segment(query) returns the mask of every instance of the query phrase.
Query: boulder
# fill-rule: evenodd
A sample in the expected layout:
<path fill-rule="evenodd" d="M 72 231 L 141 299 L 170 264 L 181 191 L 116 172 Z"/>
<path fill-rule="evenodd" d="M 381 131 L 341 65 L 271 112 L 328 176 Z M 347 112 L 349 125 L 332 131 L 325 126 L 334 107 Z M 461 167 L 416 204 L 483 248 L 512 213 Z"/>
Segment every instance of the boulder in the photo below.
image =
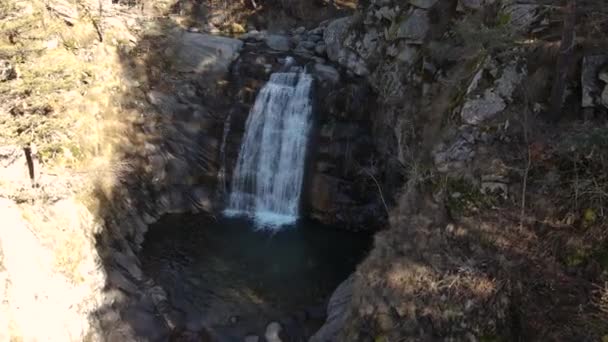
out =
<path fill-rule="evenodd" d="M 271 34 L 266 37 L 265 40 L 266 45 L 270 48 L 279 51 L 286 51 L 290 50 L 290 41 L 288 37 L 281 35 L 275 34 Z"/>
<path fill-rule="evenodd" d="M 50 13 L 55 15 L 63 20 L 70 25 L 74 25 L 78 21 L 79 17 L 78 9 L 76 3 L 71 1 L 63 0 L 51 0 L 46 3 L 46 6 Z"/>
<path fill-rule="evenodd" d="M 282 342 L 282 341 L 279 334 L 282 330 L 282 327 L 280 323 L 276 322 L 272 322 L 267 325 L 265 334 L 265 338 L 267 342 Z"/>
<path fill-rule="evenodd" d="M 317 43 L 315 42 L 317 42 L 323 39 L 324 38 L 320 35 L 309 35 L 308 38 L 309 41 Z"/>
<path fill-rule="evenodd" d="M 484 0 L 459 0 L 458 5 L 458 9 L 460 10 L 469 9 L 476 10 L 481 9 L 485 2 Z"/>
<path fill-rule="evenodd" d="M 608 65 L 608 55 L 591 55 L 589 56 L 585 56 L 582 63 L 581 79 L 582 91 L 582 107 L 588 108 L 590 107 L 594 107 L 600 103 L 604 86 L 599 78 L 602 68 Z"/>
<path fill-rule="evenodd" d="M 327 308 L 327 317 L 324 325 L 308 340 L 311 342 L 318 342 L 335 341 L 337 338 L 339 332 L 340 332 L 350 316 L 349 311 L 349 305 L 352 299 L 354 277 L 352 275 L 338 286 L 331 296 Z"/>
<path fill-rule="evenodd" d="M 321 56 L 325 55 L 326 51 L 326 45 L 323 43 L 319 44 L 318 43 L 315 47 L 315 53 L 320 56 Z"/>
<path fill-rule="evenodd" d="M 318 63 L 315 63 L 313 70 L 314 74 L 317 79 L 322 82 L 328 82 L 332 84 L 337 84 L 340 79 L 340 75 L 337 69 L 332 66 Z"/>
<path fill-rule="evenodd" d="M 175 45 L 167 51 L 174 59 L 174 67 L 176 71 L 190 73 L 223 73 L 227 72 L 229 66 L 236 57 L 243 43 L 241 40 L 199 33 L 195 33 L 184 31 L 180 31 L 173 37 L 175 40 Z"/>
<path fill-rule="evenodd" d="M 397 38 L 405 39 L 412 43 L 421 43 L 426 36 L 430 29 L 430 24 L 427 11 L 420 9 L 416 9 L 404 20 L 400 23 L 397 32 Z"/>
<path fill-rule="evenodd" d="M 297 49 L 312 50 L 316 47 L 316 44 L 314 42 L 308 41 L 301 41 L 298 45 Z"/>
<path fill-rule="evenodd" d="M 506 105 L 505 101 L 493 91 L 486 91 L 481 98 L 467 100 L 462 108 L 461 115 L 463 121 L 468 124 L 475 125 L 482 123 L 482 122 L 492 118 L 505 109 Z"/>
<path fill-rule="evenodd" d="M 603 91 L 601 95 L 601 102 L 604 107 L 608 108 L 608 85 L 606 86 L 605 86 Z"/>
<path fill-rule="evenodd" d="M 532 4 L 512 4 L 505 7 L 501 15 L 506 15 L 509 19 L 509 26 L 514 30 L 518 32 L 527 32 L 531 27 L 534 22 L 538 19 L 539 15 L 539 6 Z"/>
<path fill-rule="evenodd" d="M 352 22 L 352 17 L 345 17 L 334 20 L 327 27 L 324 33 L 323 38 L 326 46 L 327 54 L 330 60 L 336 62 L 340 56 L 340 51 L 342 50 L 342 46 L 344 38 Z"/>
<path fill-rule="evenodd" d="M 17 74 L 16 70 L 12 64 L 8 61 L 4 60 L 0 60 L 0 82 L 3 82 L 11 80 L 17 78 Z"/>
<path fill-rule="evenodd" d="M 435 5 L 438 1 L 439 0 L 409 0 L 409 3 L 414 6 L 425 9 L 428 9 Z"/>

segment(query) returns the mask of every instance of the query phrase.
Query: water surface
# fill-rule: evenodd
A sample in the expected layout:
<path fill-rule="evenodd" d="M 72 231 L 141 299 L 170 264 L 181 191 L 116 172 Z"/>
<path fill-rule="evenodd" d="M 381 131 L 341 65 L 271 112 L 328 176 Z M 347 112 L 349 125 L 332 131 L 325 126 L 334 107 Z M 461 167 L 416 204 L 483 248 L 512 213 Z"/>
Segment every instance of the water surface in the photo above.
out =
<path fill-rule="evenodd" d="M 144 271 L 166 290 L 174 307 L 181 312 L 190 326 L 222 326 L 237 333 L 259 333 L 269 321 L 311 316 L 311 310 L 323 313 L 323 308 L 327 299 L 336 286 L 353 272 L 357 263 L 361 261 L 371 241 L 370 236 L 343 231 L 302 220 L 291 226 L 285 226 L 280 230 L 256 230 L 250 220 L 237 218 L 222 218 L 215 220 L 202 216 L 175 215 L 165 217 L 151 227 L 144 243 L 141 258 Z"/>

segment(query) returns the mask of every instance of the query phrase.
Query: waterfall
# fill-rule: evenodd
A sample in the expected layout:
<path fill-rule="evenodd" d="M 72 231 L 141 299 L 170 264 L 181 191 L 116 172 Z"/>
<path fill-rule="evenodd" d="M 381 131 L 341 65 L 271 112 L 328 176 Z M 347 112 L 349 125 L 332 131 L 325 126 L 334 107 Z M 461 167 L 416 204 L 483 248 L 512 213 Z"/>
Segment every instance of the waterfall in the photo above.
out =
<path fill-rule="evenodd" d="M 232 179 L 232 186 L 228 204 L 225 214 L 229 216 L 239 216 L 244 215 L 252 217 L 258 226 L 273 228 L 294 223 L 298 217 L 300 195 L 303 181 L 308 134 L 312 124 L 312 110 L 311 97 L 312 77 L 308 74 L 297 71 L 272 74 L 269 81 L 260 91 L 247 120 L 245 133 Z"/>
<path fill-rule="evenodd" d="M 223 133 L 220 148 L 220 167 L 217 175 L 218 185 L 217 195 L 221 196 L 225 195 L 226 191 L 226 160 L 225 149 L 227 141 L 227 138 L 230 132 L 231 122 L 231 113 L 229 113 L 226 118 L 224 122 Z"/>

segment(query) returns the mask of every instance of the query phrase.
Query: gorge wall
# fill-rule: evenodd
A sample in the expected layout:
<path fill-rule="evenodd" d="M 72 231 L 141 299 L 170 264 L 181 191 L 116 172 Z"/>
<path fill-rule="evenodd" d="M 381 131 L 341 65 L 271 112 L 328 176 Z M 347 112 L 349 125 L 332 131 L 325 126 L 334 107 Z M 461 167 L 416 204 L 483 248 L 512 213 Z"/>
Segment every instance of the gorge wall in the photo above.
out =
<path fill-rule="evenodd" d="M 606 275 L 602 210 L 605 166 L 602 116 L 605 112 L 605 46 L 581 49 L 580 66 L 571 70 L 564 102 L 576 118 L 563 126 L 546 124 L 542 119 L 548 105 L 556 41 L 542 41 L 543 33 L 556 34 L 549 7 L 512 1 L 428 0 L 377 0 L 361 2 L 355 13 L 337 12 L 344 17 L 306 22 L 306 27 L 267 30 L 273 20 L 253 20 L 230 26 L 225 16 L 208 15 L 210 23 L 196 20 L 207 17 L 202 7 L 179 1 L 166 15 L 134 12 L 134 8 L 108 2 L 107 7 L 120 9 L 104 20 L 107 42 L 76 49 L 76 60 L 104 64 L 110 60 L 108 41 L 115 45 L 123 91 L 111 88 L 112 101 L 120 104 L 121 114 L 129 119 L 113 161 L 115 180 L 108 186 L 92 186 L 98 206 L 94 213 L 65 199 L 77 198 L 71 191 L 81 179 L 76 172 L 62 178 L 49 173 L 36 175 L 46 200 L 21 196 L 31 184 L 21 148 L 2 149 L 4 192 L 11 217 L 21 217 L 33 207 L 41 207 L 49 220 L 65 209 L 79 214 L 65 227 L 82 227 L 83 266 L 69 270 L 88 276 L 75 287 L 83 295 L 55 321 L 58 326 L 75 317 L 87 317 L 69 328 L 71 340 L 164 340 L 203 331 L 205 327 L 186 327 L 181 313 L 172 308 L 165 291 L 144 276 L 137 257 L 148 226 L 165 213 L 201 212 L 213 216 L 223 205 L 244 132 L 245 120 L 258 92 L 271 73 L 281 70 L 288 55 L 316 78 L 315 126 L 307 167 L 303 210 L 309 217 L 344 229 L 363 230 L 387 229 L 377 233 L 373 250 L 351 278 L 337 289 L 328 306 L 328 321 L 312 341 L 473 340 L 599 340 L 606 332 L 600 300 Z M 15 270 L 23 252 L 6 246 L 12 234 L 2 234 L 2 283 L 28 284 Z M 72 280 L 59 277 L 55 287 L 34 289 L 50 298 L 60 298 Z M 10 64 L 3 64 L 2 82 L 13 82 L 21 77 Z M 52 12 L 74 25 L 74 12 L 58 5 Z M 295 2 L 294 14 L 305 17 L 311 3 Z M 222 340 L 222 332 L 207 331 L 194 338 Z M 20 115 L 40 107 L 20 105 L 9 109 Z M 32 302 L 28 308 L 52 308 L 55 302 Z M 214 36 L 221 29 L 239 35 L 238 39 Z M 576 121 L 579 107 L 584 107 L 587 123 Z M 14 320 L 27 326 L 23 314 Z M 35 219 L 29 226 L 46 227 Z M 48 265 L 40 262 L 31 267 L 43 269 Z M 14 224 L 24 232 L 29 224 Z M 33 153 L 38 166 L 43 156 Z M 56 341 L 66 336 L 55 330 Z M 32 236 L 18 235 L 26 242 Z"/>

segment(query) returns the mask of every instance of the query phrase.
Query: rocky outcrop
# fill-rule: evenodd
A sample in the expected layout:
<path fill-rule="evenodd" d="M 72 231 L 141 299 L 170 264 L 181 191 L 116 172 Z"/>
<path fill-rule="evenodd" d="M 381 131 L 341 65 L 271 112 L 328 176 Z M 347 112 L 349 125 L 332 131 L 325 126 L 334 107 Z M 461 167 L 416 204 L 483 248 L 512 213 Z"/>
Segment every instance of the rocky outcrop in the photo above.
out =
<path fill-rule="evenodd" d="M 190 73 L 223 73 L 227 72 L 229 66 L 237 56 L 243 42 L 239 40 L 212 35 L 182 31 L 177 31 L 172 38 L 176 43 L 169 47 L 168 56 L 172 61 L 176 71 Z"/>

